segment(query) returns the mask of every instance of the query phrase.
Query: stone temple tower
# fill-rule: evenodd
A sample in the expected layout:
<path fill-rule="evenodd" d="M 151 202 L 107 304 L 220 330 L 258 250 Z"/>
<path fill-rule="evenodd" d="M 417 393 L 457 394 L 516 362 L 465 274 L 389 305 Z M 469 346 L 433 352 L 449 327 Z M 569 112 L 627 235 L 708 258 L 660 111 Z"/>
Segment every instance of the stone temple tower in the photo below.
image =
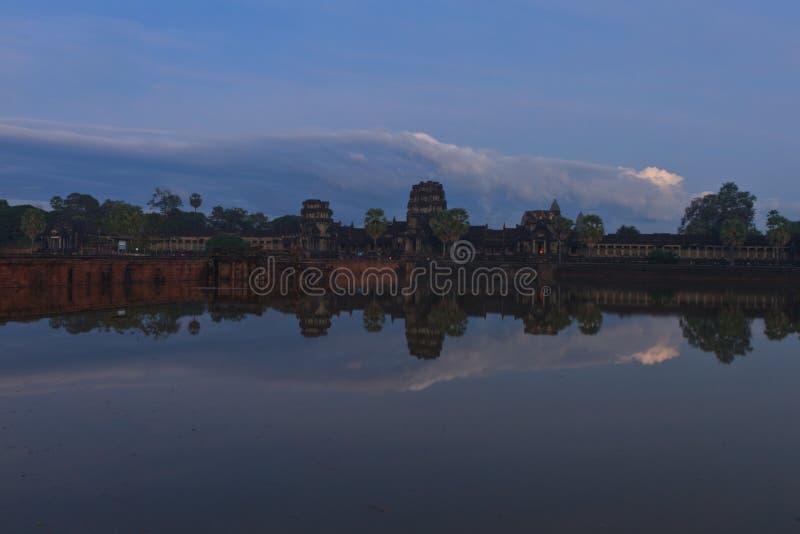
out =
<path fill-rule="evenodd" d="M 316 199 L 310 199 L 303 202 L 301 212 L 302 249 L 306 250 L 315 251 L 328 251 L 332 250 L 332 236 L 330 231 L 332 224 L 332 211 L 329 207 L 329 202 Z"/>
<path fill-rule="evenodd" d="M 424 250 L 424 245 L 431 234 L 429 223 L 431 217 L 436 213 L 448 209 L 444 189 L 441 183 L 433 181 L 424 181 L 412 186 L 407 209 L 408 238 L 405 246 L 407 254 Z"/>

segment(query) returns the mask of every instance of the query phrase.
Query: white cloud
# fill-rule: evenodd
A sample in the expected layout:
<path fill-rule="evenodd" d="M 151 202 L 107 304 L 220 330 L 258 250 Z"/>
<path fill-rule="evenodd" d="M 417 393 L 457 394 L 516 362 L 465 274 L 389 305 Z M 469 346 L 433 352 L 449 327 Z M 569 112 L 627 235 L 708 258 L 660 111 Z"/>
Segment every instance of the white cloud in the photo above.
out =
<path fill-rule="evenodd" d="M 596 163 L 530 156 L 515 156 L 442 142 L 427 133 L 374 131 L 309 132 L 224 139 L 200 139 L 169 132 L 138 130 L 0 119 L 0 150 L 8 154 L 6 170 L 0 170 L 0 182 L 7 194 L 22 197 L 21 187 L 35 183 L 54 195 L 78 189 L 99 196 L 112 196 L 141 202 L 151 187 L 162 185 L 181 191 L 191 189 L 216 197 L 208 202 L 215 204 L 246 198 L 250 204 L 242 207 L 274 213 L 295 213 L 300 199 L 311 196 L 330 199 L 335 213 L 347 220 L 358 220 L 366 204 L 383 206 L 391 215 L 402 216 L 409 187 L 420 180 L 432 178 L 443 181 L 450 203 L 469 209 L 473 223 L 503 224 L 516 222 L 524 210 L 547 207 L 557 197 L 566 214 L 574 217 L 579 210 L 595 212 L 606 218 L 607 225 L 626 223 L 657 226 L 660 231 L 672 230 L 689 199 L 682 176 L 651 166 L 640 171 Z"/>
<path fill-rule="evenodd" d="M 682 185 L 684 181 L 683 177 L 679 175 L 657 167 L 649 166 L 640 171 L 636 171 L 632 169 L 624 169 L 625 172 L 629 172 L 636 177 L 654 184 L 655 185 L 662 188 L 674 187 Z"/>
<path fill-rule="evenodd" d="M 621 363 L 636 361 L 644 365 L 652 365 L 665 362 L 666 361 L 678 357 L 680 354 L 677 347 L 664 344 L 658 344 L 644 351 L 634 353 L 620 359 Z"/>

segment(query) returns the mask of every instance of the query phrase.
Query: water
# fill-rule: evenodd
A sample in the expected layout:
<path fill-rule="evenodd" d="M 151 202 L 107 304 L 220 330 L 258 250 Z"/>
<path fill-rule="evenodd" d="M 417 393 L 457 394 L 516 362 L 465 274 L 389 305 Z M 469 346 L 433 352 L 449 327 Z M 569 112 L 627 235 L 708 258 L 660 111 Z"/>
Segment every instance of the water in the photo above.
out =
<path fill-rule="evenodd" d="M 545 300 L 516 297 L 383 299 L 374 297 L 256 299 L 240 293 L 191 290 L 162 294 L 46 295 L 15 300 L 32 306 L 6 309 L 0 317 L 0 524 L 3 532 L 344 532 L 719 531 L 800 531 L 799 299 L 787 289 L 750 291 L 559 287 Z M 48 309 L 65 310 L 78 299 L 87 311 L 53 314 Z"/>

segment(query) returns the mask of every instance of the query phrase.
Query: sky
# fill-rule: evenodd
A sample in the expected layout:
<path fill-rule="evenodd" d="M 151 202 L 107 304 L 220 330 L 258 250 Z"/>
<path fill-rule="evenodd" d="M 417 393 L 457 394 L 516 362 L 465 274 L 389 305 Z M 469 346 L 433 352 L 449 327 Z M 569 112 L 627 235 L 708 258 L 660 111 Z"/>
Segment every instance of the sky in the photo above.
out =
<path fill-rule="evenodd" d="M 632 223 L 648 231 L 673 231 L 688 200 L 732 180 L 757 195 L 760 218 L 772 207 L 800 219 L 800 195 L 794 174 L 800 159 L 796 130 L 800 89 L 800 5 L 793 2 L 512 0 L 505 2 L 440 1 L 404 2 L 231 0 L 224 2 L 6 0 L 0 8 L 0 199 L 44 203 L 52 196 L 77 191 L 144 204 L 157 185 L 185 195 L 197 191 L 205 197 L 204 211 L 219 203 L 277 215 L 297 212 L 303 198 L 330 199 L 335 218 L 359 223 L 367 207 L 383 207 L 390 217 L 404 218 L 409 186 L 425 178 L 443 181 L 450 205 L 468 208 L 473 224 L 516 225 L 525 209 L 545 209 L 556 196 L 566 215 L 599 212 L 610 226 Z"/>

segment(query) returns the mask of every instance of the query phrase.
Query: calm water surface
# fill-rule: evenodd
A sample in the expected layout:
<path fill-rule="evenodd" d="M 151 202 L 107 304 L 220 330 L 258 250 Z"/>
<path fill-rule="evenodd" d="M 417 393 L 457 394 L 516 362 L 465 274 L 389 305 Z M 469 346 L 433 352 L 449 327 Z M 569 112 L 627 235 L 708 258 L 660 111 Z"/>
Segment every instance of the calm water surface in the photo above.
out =
<path fill-rule="evenodd" d="M 81 311 L 71 310 L 63 294 L 41 297 L 31 306 L 5 312 L 0 323 L 0 523 L 2 532 L 309 532 L 751 531 L 800 532 L 800 354 L 798 301 L 790 291 L 742 292 L 614 289 L 599 291 L 559 288 L 549 299 L 489 298 L 465 300 L 417 297 L 412 300 L 372 298 L 255 300 L 235 293 L 186 292 L 179 297 L 92 296 Z"/>

